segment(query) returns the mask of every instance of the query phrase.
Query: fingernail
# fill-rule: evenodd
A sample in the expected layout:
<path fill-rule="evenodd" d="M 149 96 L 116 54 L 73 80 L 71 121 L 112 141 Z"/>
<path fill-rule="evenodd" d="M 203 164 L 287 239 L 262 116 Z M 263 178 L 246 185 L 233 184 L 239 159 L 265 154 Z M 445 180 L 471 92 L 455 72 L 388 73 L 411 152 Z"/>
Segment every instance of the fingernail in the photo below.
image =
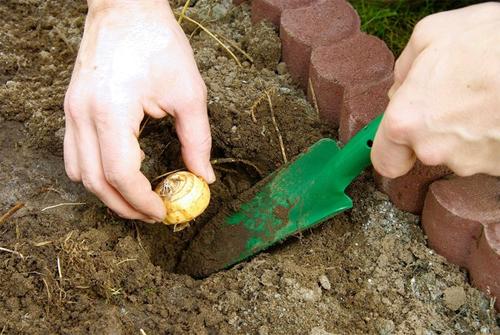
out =
<path fill-rule="evenodd" d="M 211 165 L 209 163 L 206 168 L 206 178 L 207 178 L 206 182 L 210 184 L 214 182 L 215 182 L 216 178 L 214 171 Z"/>

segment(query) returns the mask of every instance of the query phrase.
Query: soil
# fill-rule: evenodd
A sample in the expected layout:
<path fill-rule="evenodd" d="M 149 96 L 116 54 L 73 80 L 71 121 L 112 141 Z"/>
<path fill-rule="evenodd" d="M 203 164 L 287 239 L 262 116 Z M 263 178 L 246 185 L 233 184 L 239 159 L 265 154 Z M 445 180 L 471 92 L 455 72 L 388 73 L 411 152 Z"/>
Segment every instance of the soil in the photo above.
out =
<path fill-rule="evenodd" d="M 190 36 L 197 62 L 209 89 L 209 111 L 214 143 L 213 158 L 231 158 L 229 163 L 215 164 L 218 181 L 210 187 L 213 197 L 208 210 L 187 229 L 175 234 L 170 227 L 118 219 L 80 185 L 71 183 L 65 175 L 62 153 L 64 126 L 63 100 L 82 32 L 86 8 L 81 2 L 58 0 L 9 0 L 0 2 L 0 213 L 5 213 L 19 201 L 25 205 L 0 226 L 0 334 L 384 334 L 500 334 L 497 315 L 489 298 L 470 286 L 465 272 L 447 262 L 428 248 L 417 217 L 395 209 L 385 196 L 375 190 L 370 173 L 361 176 L 348 190 L 354 201 L 354 209 L 314 229 L 295 236 L 248 261 L 199 280 L 175 272 L 183 251 L 205 223 L 263 178 L 283 165 L 283 157 L 265 91 L 269 93 L 287 157 L 292 158 L 320 138 L 337 136 L 317 119 L 317 114 L 292 81 L 279 61 L 280 45 L 277 33 L 264 24 L 251 27 L 248 5 L 233 7 L 229 1 L 199 0 L 186 12 L 213 32 L 239 45 L 253 60 L 234 50 L 241 63 L 241 68 L 211 37 L 186 23 L 185 30 Z M 141 137 L 141 145 L 146 155 L 142 170 L 151 180 L 164 172 L 183 167 L 171 118 L 148 123 Z M 182 4 L 171 2 L 176 9 Z"/>

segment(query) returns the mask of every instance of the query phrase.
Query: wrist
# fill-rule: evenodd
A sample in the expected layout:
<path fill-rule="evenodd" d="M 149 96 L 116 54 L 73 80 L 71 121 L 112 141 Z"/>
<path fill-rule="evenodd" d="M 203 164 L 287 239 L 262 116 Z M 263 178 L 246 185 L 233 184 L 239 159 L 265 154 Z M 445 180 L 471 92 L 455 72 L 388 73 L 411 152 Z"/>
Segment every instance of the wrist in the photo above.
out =
<path fill-rule="evenodd" d="M 168 1 L 164 0 L 87 0 L 88 10 L 89 15 L 96 15 L 100 13 L 116 10 L 125 10 L 129 9 L 136 10 L 141 9 L 156 8 L 154 9 L 162 8 L 166 10 L 170 13 L 172 13 Z"/>

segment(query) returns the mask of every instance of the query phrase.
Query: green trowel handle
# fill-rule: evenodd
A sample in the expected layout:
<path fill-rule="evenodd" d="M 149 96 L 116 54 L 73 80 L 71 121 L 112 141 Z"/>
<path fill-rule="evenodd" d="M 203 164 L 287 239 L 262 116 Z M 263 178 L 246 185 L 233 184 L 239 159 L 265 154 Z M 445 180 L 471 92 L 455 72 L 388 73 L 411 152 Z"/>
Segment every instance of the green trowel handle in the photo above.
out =
<path fill-rule="evenodd" d="M 374 138 L 382 118 L 382 114 L 374 119 L 361 130 L 335 155 L 333 164 L 336 165 L 330 170 L 332 174 L 331 178 L 334 178 L 336 186 L 343 191 L 363 170 L 371 164 L 370 154 Z"/>

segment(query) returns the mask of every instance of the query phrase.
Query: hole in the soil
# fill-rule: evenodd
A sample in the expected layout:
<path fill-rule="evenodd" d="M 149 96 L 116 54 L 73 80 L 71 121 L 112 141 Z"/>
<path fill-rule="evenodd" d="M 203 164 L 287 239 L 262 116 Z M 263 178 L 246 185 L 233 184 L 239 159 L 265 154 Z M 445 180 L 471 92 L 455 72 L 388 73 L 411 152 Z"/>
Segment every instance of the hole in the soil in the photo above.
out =
<path fill-rule="evenodd" d="M 165 271 L 172 272 L 176 272 L 176 266 L 181 260 L 183 252 L 205 224 L 215 217 L 222 207 L 259 181 L 260 177 L 254 169 L 245 165 L 240 162 L 230 162 L 213 166 L 217 176 L 216 182 L 210 186 L 211 194 L 211 203 L 205 212 L 193 222 L 191 223 L 191 227 L 180 232 L 173 232 L 172 227 L 160 224 L 154 225 L 140 225 L 140 230 L 141 240 L 148 254 L 151 261 L 154 265 L 159 266 Z M 219 147 L 214 147 L 212 154 L 213 157 L 227 157 L 225 151 Z"/>
<path fill-rule="evenodd" d="M 373 141 L 372 140 L 368 140 L 367 143 L 366 143 L 369 148 L 371 148 L 373 144 Z"/>

